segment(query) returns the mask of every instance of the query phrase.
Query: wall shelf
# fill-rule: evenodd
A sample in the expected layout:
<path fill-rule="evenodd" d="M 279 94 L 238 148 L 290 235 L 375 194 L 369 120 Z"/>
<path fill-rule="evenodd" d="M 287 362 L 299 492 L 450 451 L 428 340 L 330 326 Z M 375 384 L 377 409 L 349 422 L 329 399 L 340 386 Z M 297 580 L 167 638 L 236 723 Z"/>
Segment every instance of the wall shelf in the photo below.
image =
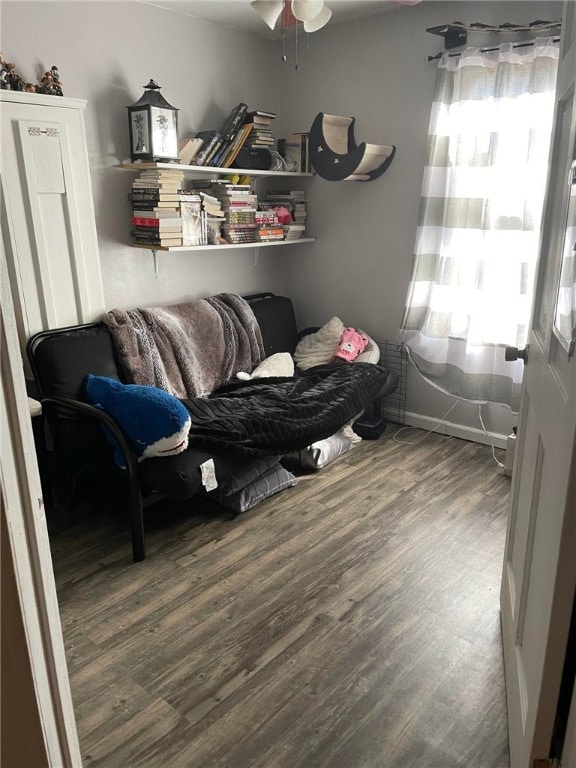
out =
<path fill-rule="evenodd" d="M 147 250 L 162 252 L 176 252 L 199 251 L 247 248 L 276 247 L 315 242 L 315 237 L 303 237 L 298 239 L 290 240 L 266 241 L 235 244 L 229 243 L 217 245 L 177 246 L 168 247 L 148 246 L 136 244 L 131 247 Z"/>
<path fill-rule="evenodd" d="M 227 176 L 232 174 L 273 178 L 292 177 L 314 177 L 314 173 L 295 172 L 271 170 L 253 170 L 230 168 L 221 168 L 209 166 L 195 166 L 173 163 L 151 162 L 141 162 L 135 163 L 126 161 L 121 164 L 121 168 L 133 171 L 156 170 L 178 170 L 193 178 L 204 175 L 215 176 L 213 175 Z M 255 249 L 255 267 L 258 262 L 258 249 L 266 247 L 277 247 L 316 242 L 314 237 L 303 237 L 293 240 L 283 240 L 243 243 L 230 243 L 215 245 L 179 246 L 164 247 L 151 245 L 133 244 L 132 247 L 153 252 L 154 274 L 158 277 L 158 254 L 162 252 L 186 252 L 249 248 Z"/>
<path fill-rule="evenodd" d="M 236 174 L 242 176 L 291 177 L 312 177 L 316 174 L 310 173 L 273 170 L 256 170 L 232 168 L 226 168 L 207 166 L 197 166 L 158 162 L 154 163 L 134 163 L 127 161 L 122 164 L 122 168 L 135 171 L 140 171 L 153 169 L 178 170 L 192 174 L 217 175 L 227 175 Z"/>
<path fill-rule="evenodd" d="M 251 248 L 255 249 L 254 266 L 258 267 L 258 252 L 261 247 L 278 247 L 315 242 L 315 238 L 311 237 L 303 237 L 298 239 L 278 241 L 232 244 L 189 246 L 159 247 L 155 246 L 133 245 L 132 247 L 152 252 L 154 272 L 156 279 L 159 275 L 159 269 L 158 254 L 162 252 L 178 252 L 199 251 L 220 250 L 245 248 Z"/>

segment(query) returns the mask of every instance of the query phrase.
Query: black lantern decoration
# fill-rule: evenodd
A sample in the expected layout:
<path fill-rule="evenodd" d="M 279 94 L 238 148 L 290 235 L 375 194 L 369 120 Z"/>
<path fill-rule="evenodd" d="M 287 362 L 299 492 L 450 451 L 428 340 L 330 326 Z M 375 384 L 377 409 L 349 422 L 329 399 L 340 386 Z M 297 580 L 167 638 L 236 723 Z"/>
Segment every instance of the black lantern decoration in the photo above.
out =
<path fill-rule="evenodd" d="M 131 157 L 132 161 L 161 162 L 178 161 L 177 109 L 169 104 L 160 93 L 160 87 L 152 78 L 145 87 L 145 91 L 141 98 L 134 104 L 128 107 L 128 111 Z"/>

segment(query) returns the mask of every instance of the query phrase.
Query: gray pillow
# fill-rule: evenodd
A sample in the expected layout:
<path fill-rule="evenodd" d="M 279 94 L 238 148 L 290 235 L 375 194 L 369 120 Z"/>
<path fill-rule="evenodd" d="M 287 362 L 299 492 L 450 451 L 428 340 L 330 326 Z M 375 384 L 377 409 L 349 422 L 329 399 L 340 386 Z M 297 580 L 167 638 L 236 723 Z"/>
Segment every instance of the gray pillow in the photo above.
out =
<path fill-rule="evenodd" d="M 339 432 L 327 438 L 313 443 L 306 448 L 294 453 L 285 456 L 283 460 L 287 463 L 287 466 L 297 466 L 303 469 L 307 469 L 316 470 L 324 467 L 339 456 L 351 450 L 353 446 L 352 440 Z"/>
<path fill-rule="evenodd" d="M 234 458 L 229 457 L 223 461 L 223 457 L 219 457 L 215 460 L 216 468 L 216 476 L 218 483 L 218 492 L 223 496 L 233 494 L 239 491 L 277 464 L 279 460 L 278 456 L 265 457 L 252 460 L 242 456 Z"/>
<path fill-rule="evenodd" d="M 263 474 L 255 478 L 253 477 L 240 489 L 232 493 L 223 493 L 219 487 L 208 494 L 213 499 L 228 509 L 240 513 L 246 511 L 267 498 L 286 488 L 296 485 L 297 481 L 293 474 L 277 463 L 265 470 Z"/>

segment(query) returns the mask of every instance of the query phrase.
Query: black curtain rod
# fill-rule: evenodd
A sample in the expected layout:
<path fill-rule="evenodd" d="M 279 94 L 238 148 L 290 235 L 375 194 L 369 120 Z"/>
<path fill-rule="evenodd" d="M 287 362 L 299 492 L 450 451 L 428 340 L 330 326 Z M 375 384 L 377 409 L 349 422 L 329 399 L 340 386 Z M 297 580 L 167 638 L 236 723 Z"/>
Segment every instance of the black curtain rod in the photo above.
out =
<path fill-rule="evenodd" d="M 523 43 L 513 44 L 512 48 L 516 48 L 532 46 L 536 43 L 533 41 Z M 428 62 L 440 59 L 444 54 L 444 52 L 440 52 L 433 56 L 428 56 L 427 58 Z M 480 53 L 491 52 L 499 50 L 500 46 L 490 48 L 480 49 Z M 448 54 L 449 57 L 456 57 L 460 56 L 462 52 L 457 52 Z M 559 42 L 561 38 L 553 38 L 552 42 Z"/>

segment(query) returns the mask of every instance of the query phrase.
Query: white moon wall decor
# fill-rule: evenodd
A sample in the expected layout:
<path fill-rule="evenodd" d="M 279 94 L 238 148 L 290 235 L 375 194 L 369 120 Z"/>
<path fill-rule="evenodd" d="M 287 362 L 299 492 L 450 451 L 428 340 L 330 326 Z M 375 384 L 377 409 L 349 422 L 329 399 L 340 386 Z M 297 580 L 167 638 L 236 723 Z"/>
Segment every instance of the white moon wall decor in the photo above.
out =
<path fill-rule="evenodd" d="M 364 142 L 357 144 L 354 135 L 354 126 L 355 118 L 330 115 L 321 112 L 316 116 L 309 133 L 310 156 L 312 165 L 317 174 L 326 180 L 333 181 L 351 180 L 356 181 L 371 181 L 382 175 L 391 163 L 396 151 L 396 146 L 371 144 Z"/>

